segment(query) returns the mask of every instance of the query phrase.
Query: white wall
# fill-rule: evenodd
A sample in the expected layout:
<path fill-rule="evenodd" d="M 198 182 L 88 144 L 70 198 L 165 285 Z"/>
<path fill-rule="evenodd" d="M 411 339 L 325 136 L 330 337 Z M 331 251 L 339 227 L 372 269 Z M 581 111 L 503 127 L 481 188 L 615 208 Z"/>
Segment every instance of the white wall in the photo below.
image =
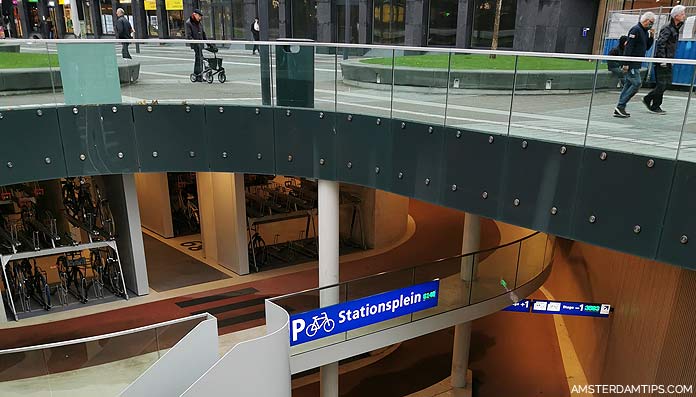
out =
<path fill-rule="evenodd" d="M 190 332 L 168 351 L 119 395 L 126 397 L 167 397 L 180 395 L 216 362 L 218 358 L 218 342 L 217 321 L 215 317 L 209 316 L 209 318 L 198 324 Z"/>
<path fill-rule="evenodd" d="M 138 201 L 141 215 L 142 226 L 166 238 L 174 237 L 168 182 L 166 173 L 140 173 L 135 175 L 137 190 Z"/>
<path fill-rule="evenodd" d="M 204 397 L 226 395 L 232 395 L 236 397 L 291 397 L 291 381 L 289 355 L 289 316 L 283 309 L 271 302 L 266 301 L 266 323 L 267 335 L 256 339 L 237 344 L 229 351 L 207 372 L 182 395 L 188 397 L 197 396 Z"/>

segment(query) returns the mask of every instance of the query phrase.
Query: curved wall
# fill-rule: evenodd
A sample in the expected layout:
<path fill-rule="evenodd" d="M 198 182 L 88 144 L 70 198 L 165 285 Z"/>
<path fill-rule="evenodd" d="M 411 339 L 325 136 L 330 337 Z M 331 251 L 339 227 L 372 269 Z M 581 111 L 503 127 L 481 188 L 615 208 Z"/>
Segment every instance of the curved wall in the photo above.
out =
<path fill-rule="evenodd" d="M 392 119 L 301 109 L 183 104 L 179 105 L 110 105 L 50 108 L 4 112 L 0 121 L 2 131 L 24 131 L 32 125 L 31 133 L 5 134 L 6 143 L 0 149 L 0 185 L 67 176 L 172 171 L 207 171 L 279 174 L 333 180 L 372 187 L 538 230 L 692 268 L 696 246 L 682 236 L 696 236 L 696 188 L 687 182 L 696 176 L 696 164 L 582 147 Z"/>

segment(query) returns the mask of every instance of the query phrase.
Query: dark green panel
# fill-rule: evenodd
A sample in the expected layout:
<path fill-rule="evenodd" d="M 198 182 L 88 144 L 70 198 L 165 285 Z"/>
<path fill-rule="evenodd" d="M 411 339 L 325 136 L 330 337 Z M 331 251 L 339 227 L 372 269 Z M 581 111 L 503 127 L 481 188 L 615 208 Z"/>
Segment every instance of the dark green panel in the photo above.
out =
<path fill-rule="evenodd" d="M 389 185 L 391 170 L 392 147 L 390 126 L 392 120 L 375 117 L 337 113 L 336 118 L 336 127 L 338 138 L 338 176 L 339 180 L 350 183 L 373 187 Z"/>
<path fill-rule="evenodd" d="M 445 133 L 444 148 L 444 161 L 441 203 L 447 206 L 493 218 L 497 218 L 500 198 L 500 183 L 506 148 L 506 137 L 504 136 L 448 128 Z"/>
<path fill-rule="evenodd" d="M 573 218 L 573 238 L 622 251 L 651 258 L 655 257 L 675 164 L 670 160 L 640 156 L 634 154 L 604 151 L 586 148 L 583 156 L 577 202 Z M 636 226 L 641 227 L 638 233 L 633 232 Z M 589 222 L 591 215 L 595 217 L 594 223 Z M 603 153 L 606 153 L 606 159 L 602 161 Z"/>
<path fill-rule="evenodd" d="M 3 142 L 0 146 L 0 185 L 15 183 L 64 177 L 66 174 L 66 170 L 56 108 L 45 108 L 37 110 L 17 110 L 0 112 L 0 138 Z"/>
<path fill-rule="evenodd" d="M 292 109 L 283 109 L 277 108 L 275 112 L 275 122 L 276 172 L 281 175 L 286 175 L 335 180 L 337 158 L 335 154 L 336 135 L 333 126 L 333 114 L 314 110 Z"/>
<path fill-rule="evenodd" d="M 682 265 L 696 270 L 696 164 L 681 161 L 677 163 L 676 173 L 673 184 L 657 257 L 658 260 Z"/>
<path fill-rule="evenodd" d="M 138 154 L 135 142 L 135 132 L 131 106 L 117 105 L 103 105 L 101 106 L 64 107 L 57 108 L 66 159 L 68 174 L 72 176 L 129 173 L 138 172 Z"/>
<path fill-rule="evenodd" d="M 273 110 L 269 108 L 258 107 L 216 106 L 207 106 L 205 109 L 207 134 L 209 138 L 209 155 L 212 171 L 225 172 L 240 172 L 270 174 L 275 174 L 274 159 L 274 141 Z"/>
<path fill-rule="evenodd" d="M 441 168 L 444 133 L 444 127 L 436 127 L 425 124 L 410 122 L 399 120 L 394 120 L 391 127 L 392 133 L 393 160 L 392 171 L 392 192 L 432 202 L 439 201 L 441 178 Z"/>
<path fill-rule="evenodd" d="M 142 172 L 189 171 L 209 171 L 209 166 L 207 158 L 207 143 L 204 108 L 202 105 L 191 105 L 143 106 L 133 106 L 133 115 L 135 120 L 136 134 L 141 168 Z"/>
<path fill-rule="evenodd" d="M 543 230 L 558 235 L 567 236 L 570 232 L 574 202 L 577 188 L 579 167 L 582 157 L 583 148 L 574 146 L 513 137 L 509 137 L 507 146 L 501 207 L 501 220 L 537 230 Z"/>

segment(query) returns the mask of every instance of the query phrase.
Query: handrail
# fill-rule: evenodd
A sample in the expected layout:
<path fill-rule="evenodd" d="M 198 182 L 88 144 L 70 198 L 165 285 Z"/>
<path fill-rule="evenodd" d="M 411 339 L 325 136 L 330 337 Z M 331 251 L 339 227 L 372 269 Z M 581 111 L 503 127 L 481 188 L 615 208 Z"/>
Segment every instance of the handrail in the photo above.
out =
<path fill-rule="evenodd" d="M 354 44 L 315 42 L 291 41 L 259 41 L 237 40 L 204 40 L 205 43 L 220 45 L 230 44 L 235 45 L 284 46 L 296 46 L 330 48 L 343 48 L 406 51 L 410 51 L 438 53 L 495 55 L 506 56 L 520 56 L 544 58 L 560 58 L 593 61 L 600 61 L 613 60 L 620 61 L 683 64 L 696 66 L 696 59 L 661 58 L 616 56 L 589 54 L 530 52 L 509 50 L 491 50 L 433 47 L 399 46 L 375 44 Z M 118 44 L 122 43 L 143 44 L 200 44 L 202 41 L 179 39 L 115 39 L 107 38 L 105 39 L 10 39 L 8 43 L 45 44 Z"/>
<path fill-rule="evenodd" d="M 90 342 L 108 338 L 112 338 L 163 327 L 197 319 L 206 319 L 212 316 L 207 313 L 199 314 L 163 322 L 135 328 L 131 329 L 94 336 L 70 340 L 30 346 L 0 350 L 0 355 L 14 353 L 18 353 L 28 351 L 53 348 L 82 343 Z"/>
<path fill-rule="evenodd" d="M 529 239 L 541 233 L 537 231 L 521 238 L 492 248 L 452 256 L 443 258 L 400 269 L 385 271 L 345 281 L 330 285 L 306 289 L 305 290 L 270 298 L 267 300 L 274 301 L 302 294 L 314 291 L 319 291 L 325 289 L 339 287 L 342 285 L 355 282 L 382 276 L 393 273 L 402 272 L 451 260 L 458 259 L 487 252 L 495 251 L 515 244 L 519 244 L 528 239 Z"/>

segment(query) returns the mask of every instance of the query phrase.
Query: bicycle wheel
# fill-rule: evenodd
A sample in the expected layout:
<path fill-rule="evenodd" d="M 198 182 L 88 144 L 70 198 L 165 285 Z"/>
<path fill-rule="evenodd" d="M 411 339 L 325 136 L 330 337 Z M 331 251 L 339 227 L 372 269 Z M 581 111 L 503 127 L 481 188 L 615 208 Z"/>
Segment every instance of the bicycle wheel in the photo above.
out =
<path fill-rule="evenodd" d="M 48 311 L 52 308 L 51 297 L 51 292 L 50 287 L 46 280 L 44 276 L 40 274 L 39 276 L 40 278 L 39 283 L 40 281 L 41 286 L 42 296 L 44 304 L 44 309 Z"/>

